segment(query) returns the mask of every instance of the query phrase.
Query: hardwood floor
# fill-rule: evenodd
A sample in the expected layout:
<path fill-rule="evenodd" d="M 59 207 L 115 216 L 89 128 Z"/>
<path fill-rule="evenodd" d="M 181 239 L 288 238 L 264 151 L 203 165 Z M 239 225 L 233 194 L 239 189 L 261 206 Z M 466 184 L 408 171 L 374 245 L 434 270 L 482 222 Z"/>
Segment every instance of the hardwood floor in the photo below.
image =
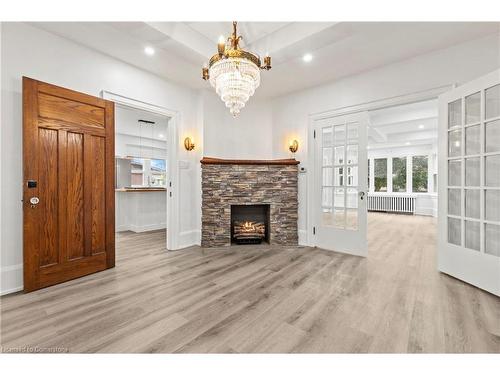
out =
<path fill-rule="evenodd" d="M 369 218 L 369 255 L 367 259 L 308 247 L 287 248 L 268 246 L 240 246 L 223 249 L 205 249 L 197 247 L 175 252 L 164 252 L 164 231 L 142 234 L 127 233 L 118 236 L 116 268 L 31 293 L 1 297 L 1 342 L 4 352 L 19 347 L 58 348 L 74 352 L 324 352 L 500 352 L 500 299 L 467 284 L 436 271 L 436 226 L 433 218 L 370 213 Z"/>

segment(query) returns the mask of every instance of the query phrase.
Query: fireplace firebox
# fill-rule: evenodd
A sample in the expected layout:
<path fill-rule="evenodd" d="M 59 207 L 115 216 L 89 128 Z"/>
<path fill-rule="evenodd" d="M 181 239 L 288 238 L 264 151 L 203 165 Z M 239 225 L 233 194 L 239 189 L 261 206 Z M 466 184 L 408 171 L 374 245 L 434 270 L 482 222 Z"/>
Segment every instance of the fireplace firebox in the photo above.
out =
<path fill-rule="evenodd" d="M 235 244 L 259 244 L 263 242 L 269 243 L 270 227 L 270 204 L 260 204 L 258 205 L 231 205 L 231 242 Z"/>

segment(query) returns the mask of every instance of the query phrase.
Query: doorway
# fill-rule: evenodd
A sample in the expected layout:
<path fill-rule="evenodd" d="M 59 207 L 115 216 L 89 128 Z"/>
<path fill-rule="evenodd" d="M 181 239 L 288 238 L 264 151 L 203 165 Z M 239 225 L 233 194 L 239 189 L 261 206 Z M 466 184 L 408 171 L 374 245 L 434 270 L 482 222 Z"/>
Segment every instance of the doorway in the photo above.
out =
<path fill-rule="evenodd" d="M 178 241 L 179 227 L 179 191 L 178 182 L 179 176 L 178 159 L 177 154 L 179 145 L 177 135 L 177 129 L 180 115 L 177 111 L 112 92 L 103 90 L 100 94 L 103 98 L 113 102 L 118 106 L 125 109 L 139 111 L 147 116 L 157 116 L 154 118 L 167 119 L 167 124 L 165 133 L 166 151 L 165 173 L 166 177 L 166 232 L 166 250 L 177 250 L 179 247 Z M 158 134 L 164 134 L 159 132 L 157 135 L 160 141 L 162 138 Z"/>
<path fill-rule="evenodd" d="M 128 248 L 121 245 L 129 239 L 134 238 L 139 234 L 144 244 L 151 242 L 163 242 L 166 249 L 167 237 L 167 192 L 168 148 L 167 136 L 170 117 L 118 103 L 115 110 L 115 215 L 117 252 L 119 257 L 123 249 Z"/>
<path fill-rule="evenodd" d="M 374 109 L 368 111 L 369 120 L 367 150 L 368 180 L 367 208 L 368 212 L 368 245 L 370 257 L 396 262 L 404 253 L 406 259 L 420 259 L 436 257 L 438 197 L 437 192 L 438 175 L 437 170 L 438 112 L 437 98 Z"/>
<path fill-rule="evenodd" d="M 359 244 L 346 249 L 334 227 L 335 221 L 323 228 L 331 237 L 325 241 L 318 241 L 318 225 L 321 221 L 320 213 L 329 209 L 324 203 L 341 213 L 357 208 L 359 217 L 367 217 L 364 231 L 357 228 L 355 232 L 341 232 L 359 241 L 370 242 L 373 219 L 385 215 L 394 215 L 392 225 L 398 226 L 398 222 L 403 222 L 403 215 L 412 215 L 425 217 L 426 227 L 430 228 L 428 232 L 435 232 L 437 211 L 437 131 L 438 115 L 437 96 L 448 88 L 444 87 L 428 91 L 337 110 L 311 116 L 309 157 L 313 160 L 312 177 L 309 181 L 308 189 L 315 192 L 307 204 L 313 208 L 309 211 L 308 220 L 311 224 L 311 232 L 308 236 L 311 245 L 357 255 L 367 256 L 370 245 L 364 248 Z M 326 128 L 337 125 L 334 123 L 344 119 L 346 124 L 358 123 L 358 131 L 365 126 L 364 139 L 360 138 L 356 140 L 359 165 L 352 164 L 354 159 L 342 146 L 349 146 L 350 141 L 348 136 L 346 145 L 332 143 L 332 157 L 324 158 L 325 146 L 328 155 L 330 146 L 322 140 L 318 141 L 324 134 L 319 132 L 324 130 L 320 124 L 324 124 Z M 358 199 L 356 206 L 353 193 L 349 200 L 340 187 L 353 191 L 348 180 L 356 170 Z M 327 167 L 331 164 L 333 168 L 332 178 Z M 323 183 L 332 180 L 331 188 Z M 334 191 L 333 198 L 330 199 L 329 189 Z M 322 191 L 317 190 L 323 185 Z M 334 151 L 338 151 L 338 158 Z"/>

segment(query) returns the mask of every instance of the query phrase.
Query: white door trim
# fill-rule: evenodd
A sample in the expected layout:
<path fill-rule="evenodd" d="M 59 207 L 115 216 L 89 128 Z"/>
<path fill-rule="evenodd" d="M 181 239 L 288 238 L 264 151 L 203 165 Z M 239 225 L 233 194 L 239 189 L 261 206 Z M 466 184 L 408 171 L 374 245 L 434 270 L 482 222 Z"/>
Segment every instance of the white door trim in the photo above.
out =
<path fill-rule="evenodd" d="M 316 120 L 324 118 L 333 117 L 350 114 L 358 112 L 375 110 L 400 105 L 408 104 L 437 98 L 441 94 L 448 91 L 456 85 L 454 84 L 450 84 L 408 94 L 406 94 L 370 101 L 349 106 L 341 107 L 324 111 L 312 113 L 310 116 Z"/>
<path fill-rule="evenodd" d="M 314 184 L 315 167 L 313 162 L 314 158 L 314 143 L 313 134 L 315 121 L 321 119 L 360 112 L 367 111 L 422 101 L 434 99 L 453 88 L 456 84 L 449 84 L 417 92 L 371 101 L 349 106 L 341 107 L 324 111 L 311 113 L 308 117 L 307 140 L 308 147 L 307 154 L 308 165 L 307 192 L 313 192 Z M 312 208 L 314 203 L 314 196 L 310 193 L 307 194 L 306 221 L 305 245 L 314 246 L 312 234 L 314 221 Z"/>
<path fill-rule="evenodd" d="M 166 249 L 171 250 L 178 249 L 179 233 L 179 194 L 178 183 L 180 180 L 178 164 L 179 143 L 177 140 L 177 133 L 180 122 L 180 112 L 178 111 L 124 96 L 110 91 L 102 90 L 100 95 L 104 99 L 109 100 L 121 105 L 150 112 L 169 117 L 167 129 L 167 180 L 170 184 L 167 187 L 167 228 Z"/>

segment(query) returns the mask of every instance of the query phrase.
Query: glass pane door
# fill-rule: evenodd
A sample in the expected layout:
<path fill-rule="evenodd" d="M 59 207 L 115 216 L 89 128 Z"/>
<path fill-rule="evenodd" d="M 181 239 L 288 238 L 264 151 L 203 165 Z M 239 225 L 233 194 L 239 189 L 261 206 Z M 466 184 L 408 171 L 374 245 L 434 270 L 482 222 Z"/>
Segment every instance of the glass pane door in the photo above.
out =
<path fill-rule="evenodd" d="M 440 96 L 440 111 L 445 112 L 441 115 L 440 134 L 441 140 L 440 171 L 444 176 L 445 186 L 441 187 L 439 195 L 440 209 L 439 213 L 440 229 L 444 231 L 440 239 L 439 252 L 439 270 L 496 294 L 500 294 L 500 70 L 460 87 Z"/>
<path fill-rule="evenodd" d="M 321 198 L 319 204 L 318 226 L 316 236 L 320 239 L 321 247 L 343 250 L 349 248 L 366 249 L 366 206 L 359 202 L 364 203 L 364 193 L 367 176 L 366 162 L 359 162 L 366 159 L 366 113 L 317 121 L 315 131 L 317 136 L 315 143 L 316 167 L 318 171 L 318 193 Z M 363 232 L 360 237 L 359 231 Z M 331 237 L 335 234 L 335 238 Z"/>
<path fill-rule="evenodd" d="M 448 172 L 448 205 L 447 220 L 448 242 L 453 245 L 462 246 L 469 250 L 481 252 L 495 256 L 500 257 L 500 219 L 497 214 L 498 200 L 500 193 L 500 109 L 500 85 L 495 85 L 455 100 L 448 104 L 448 130 L 447 134 L 448 152 L 447 158 Z"/>

